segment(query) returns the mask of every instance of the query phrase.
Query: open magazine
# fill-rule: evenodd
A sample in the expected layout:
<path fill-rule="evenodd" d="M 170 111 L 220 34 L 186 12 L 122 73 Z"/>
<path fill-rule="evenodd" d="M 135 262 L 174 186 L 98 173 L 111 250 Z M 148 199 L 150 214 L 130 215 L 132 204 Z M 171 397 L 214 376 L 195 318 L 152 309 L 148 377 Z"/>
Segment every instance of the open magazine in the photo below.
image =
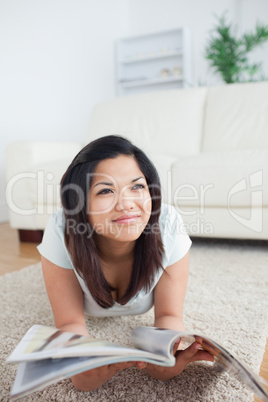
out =
<path fill-rule="evenodd" d="M 17 374 L 11 391 L 10 400 L 14 401 L 46 386 L 84 371 L 109 364 L 130 361 L 142 361 L 163 366 L 175 366 L 175 359 L 173 352 L 174 344 L 179 337 L 184 343 L 189 344 L 196 340 L 200 343 L 203 349 L 208 351 L 215 356 L 215 360 L 223 369 L 236 376 L 261 399 L 268 401 L 267 382 L 259 376 L 253 373 L 221 346 L 207 337 L 200 335 L 150 327 L 137 327 L 132 334 L 132 343 L 135 347 L 128 347 L 108 342 L 91 337 L 87 337 L 45 326 L 34 325 L 25 335 L 7 360 L 8 363 L 19 363 Z"/>

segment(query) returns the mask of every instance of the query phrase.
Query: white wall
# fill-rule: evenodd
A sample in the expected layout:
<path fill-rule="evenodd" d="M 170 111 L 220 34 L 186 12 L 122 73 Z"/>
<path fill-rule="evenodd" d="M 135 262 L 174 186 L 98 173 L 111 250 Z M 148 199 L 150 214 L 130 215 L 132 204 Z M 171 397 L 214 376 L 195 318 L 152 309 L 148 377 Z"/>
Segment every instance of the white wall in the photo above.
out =
<path fill-rule="evenodd" d="M 130 34 L 136 35 L 140 33 L 153 32 L 156 30 L 165 30 L 179 27 L 186 26 L 190 29 L 192 38 L 193 82 L 194 86 L 202 84 L 209 85 L 220 82 L 220 79 L 215 78 L 212 72 L 208 71 L 207 63 L 204 57 L 205 47 L 209 33 L 208 32 L 217 22 L 215 15 L 221 15 L 223 11 L 228 10 L 228 15 L 232 21 L 235 19 L 235 0 L 186 0 L 138 0 L 130 1 Z"/>
<path fill-rule="evenodd" d="M 184 26 L 188 26 L 192 33 L 193 59 L 193 85 L 212 85 L 222 83 L 221 79 L 209 67 L 208 62 L 204 59 L 205 48 L 211 31 L 217 23 L 215 16 L 220 16 L 226 11 L 227 20 L 238 26 L 239 31 L 243 32 L 254 29 L 257 19 L 262 22 L 268 24 L 268 0 L 262 0 L 186 0 L 129 0 L 130 30 L 130 35 L 135 35 L 143 33 L 153 32 L 157 30 L 165 30 Z M 268 77 L 268 44 L 259 51 L 255 53 L 258 61 L 265 59 L 264 67 L 266 76 Z"/>
<path fill-rule="evenodd" d="M 241 19 L 240 30 L 242 33 L 247 32 L 251 32 L 255 30 L 256 22 L 259 21 L 263 23 L 268 24 L 268 0 L 240 0 L 241 6 Z M 268 41 L 259 48 L 253 51 L 250 55 L 250 60 L 255 63 L 258 62 L 263 62 L 263 71 L 266 79 L 268 79 Z"/>
<path fill-rule="evenodd" d="M 4 195 L 5 182 L 4 161 L 5 148 L 9 142 L 19 140 L 32 140 L 83 141 L 86 134 L 90 111 L 95 103 L 105 99 L 114 97 L 114 40 L 128 34 L 128 5 L 126 0 L 0 0 L 0 136 L 1 140 L 0 155 L 0 221 L 8 218 Z"/>
<path fill-rule="evenodd" d="M 226 9 L 229 20 L 239 24 L 239 30 L 243 32 L 254 27 L 257 20 L 268 23 L 268 0 L 106 0 L 0 0 L 0 136 L 1 140 L 0 155 L 0 221 L 7 219 L 7 210 L 4 199 L 5 176 L 4 167 L 4 151 L 8 143 L 17 140 L 32 140 L 83 141 L 87 128 L 90 112 L 94 104 L 102 100 L 114 97 L 114 41 L 120 37 L 169 29 L 186 25 L 191 29 L 193 40 L 193 69 L 194 85 L 213 85 L 222 81 L 208 68 L 208 64 L 204 57 L 204 50 L 209 36 L 209 32 L 216 23 L 215 15 L 221 15 Z M 268 43 L 260 50 L 253 53 L 253 60 L 265 60 L 265 73 L 268 78 Z"/>

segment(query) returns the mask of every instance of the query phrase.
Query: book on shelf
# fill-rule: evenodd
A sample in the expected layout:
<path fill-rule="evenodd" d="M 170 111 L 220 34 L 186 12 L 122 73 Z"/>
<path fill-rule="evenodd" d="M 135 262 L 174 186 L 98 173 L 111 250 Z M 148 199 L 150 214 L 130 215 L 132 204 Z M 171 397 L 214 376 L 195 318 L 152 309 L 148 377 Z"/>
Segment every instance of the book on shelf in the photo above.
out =
<path fill-rule="evenodd" d="M 196 341 L 200 343 L 202 349 L 209 351 L 215 358 L 215 362 L 225 370 L 234 375 L 239 379 L 261 399 L 268 401 L 267 382 L 249 369 L 218 343 L 205 336 L 191 333 L 150 327 L 137 327 L 132 333 L 131 341 L 134 347 L 128 347 L 87 336 L 80 335 L 41 325 L 34 325 L 24 336 L 18 345 L 7 359 L 7 363 L 19 363 L 17 374 L 11 391 L 10 400 L 16 400 L 56 382 L 82 372 L 108 364 L 131 361 L 141 361 L 162 366 L 175 366 L 175 360 L 173 349 L 176 341 L 180 338 L 185 345 Z"/>

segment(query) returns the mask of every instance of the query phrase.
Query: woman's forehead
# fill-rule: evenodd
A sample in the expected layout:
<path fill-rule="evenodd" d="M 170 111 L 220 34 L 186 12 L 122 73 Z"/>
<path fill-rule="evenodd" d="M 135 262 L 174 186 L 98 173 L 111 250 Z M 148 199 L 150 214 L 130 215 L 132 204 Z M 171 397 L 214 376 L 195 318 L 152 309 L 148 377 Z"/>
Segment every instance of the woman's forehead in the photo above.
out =
<path fill-rule="evenodd" d="M 101 161 L 97 166 L 95 170 L 95 176 L 96 180 L 100 176 L 106 175 L 109 176 L 115 180 L 118 181 L 129 178 L 131 180 L 137 177 L 144 176 L 139 167 L 136 161 L 132 156 L 121 155 L 115 158 L 112 158 Z"/>

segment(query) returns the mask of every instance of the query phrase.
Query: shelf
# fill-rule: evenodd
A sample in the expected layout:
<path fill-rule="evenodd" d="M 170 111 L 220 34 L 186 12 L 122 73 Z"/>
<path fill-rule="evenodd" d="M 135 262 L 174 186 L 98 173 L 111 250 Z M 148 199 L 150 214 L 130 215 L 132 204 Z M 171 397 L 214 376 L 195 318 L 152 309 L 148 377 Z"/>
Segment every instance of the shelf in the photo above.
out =
<path fill-rule="evenodd" d="M 157 54 L 139 57 L 135 58 L 131 58 L 119 61 L 122 64 L 138 63 L 140 62 L 153 60 L 157 59 L 161 59 L 175 57 L 182 56 L 184 52 L 180 51 L 175 51 L 173 52 L 161 53 Z"/>
<path fill-rule="evenodd" d="M 145 86 L 159 84 L 163 84 L 171 82 L 176 82 L 183 81 L 183 76 L 177 77 L 168 77 L 164 78 L 148 79 L 134 81 L 128 82 L 122 82 L 118 83 L 124 88 L 128 88 L 141 86 Z"/>
<path fill-rule="evenodd" d="M 167 31 L 157 32 L 120 39 L 116 42 L 115 54 L 116 90 L 116 95 L 121 96 L 135 94 L 142 92 L 157 90 L 165 90 L 175 88 L 184 88 L 190 86 L 192 82 L 192 63 L 191 58 L 192 50 L 190 32 L 187 27 L 179 27 Z"/>

